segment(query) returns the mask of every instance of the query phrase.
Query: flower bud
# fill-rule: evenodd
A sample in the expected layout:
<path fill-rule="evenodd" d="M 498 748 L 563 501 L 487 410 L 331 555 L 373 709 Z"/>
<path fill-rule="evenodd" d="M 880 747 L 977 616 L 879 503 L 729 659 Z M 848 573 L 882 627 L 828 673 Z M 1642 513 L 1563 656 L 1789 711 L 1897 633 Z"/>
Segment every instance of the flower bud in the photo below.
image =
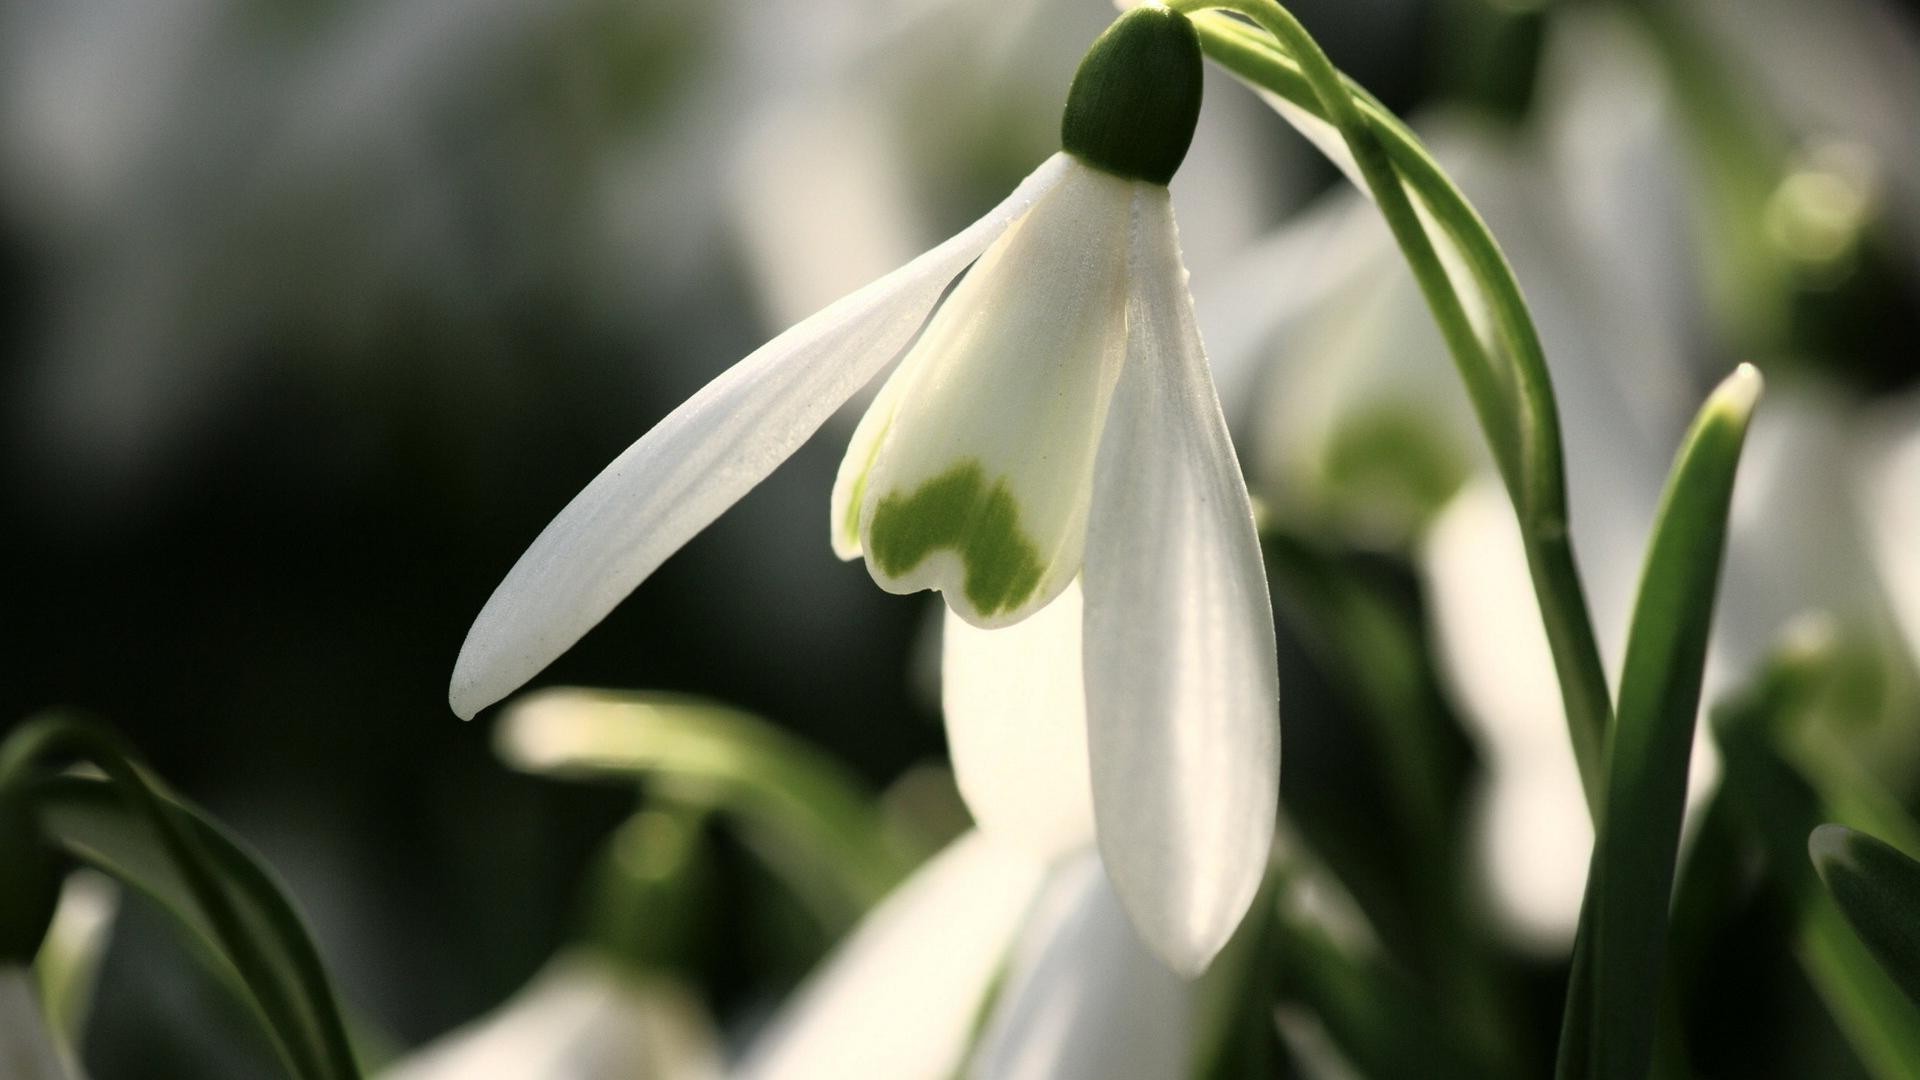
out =
<path fill-rule="evenodd" d="M 1186 155 L 1197 121 L 1202 95 L 1201 53 L 1197 33 L 1186 16 L 1161 6 L 1144 6 L 1124 13 L 1096 40 L 1083 59 L 1071 85 L 1062 120 L 1062 148 L 1085 163 L 1123 178 L 1168 184 Z"/>

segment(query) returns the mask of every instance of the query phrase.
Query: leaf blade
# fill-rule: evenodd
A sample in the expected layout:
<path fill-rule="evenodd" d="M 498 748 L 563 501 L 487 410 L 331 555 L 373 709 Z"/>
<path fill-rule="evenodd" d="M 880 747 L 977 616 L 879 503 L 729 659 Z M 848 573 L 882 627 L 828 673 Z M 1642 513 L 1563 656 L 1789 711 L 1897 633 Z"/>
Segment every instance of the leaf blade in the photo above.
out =
<path fill-rule="evenodd" d="M 1920 1005 L 1920 865 L 1897 849 L 1875 837 L 1835 824 L 1823 824 L 1809 834 L 1809 855 L 1826 890 L 1857 937 L 1909 999 Z"/>
<path fill-rule="evenodd" d="M 1606 797 L 1602 804 L 1562 1031 L 1559 1077 L 1642 1078 L 1648 1071 L 1692 742 L 1735 476 L 1746 432 L 1762 386 L 1758 371 L 1744 364 L 1710 395 L 1681 446 L 1656 522 L 1632 618 L 1615 725 L 1607 749 Z"/>

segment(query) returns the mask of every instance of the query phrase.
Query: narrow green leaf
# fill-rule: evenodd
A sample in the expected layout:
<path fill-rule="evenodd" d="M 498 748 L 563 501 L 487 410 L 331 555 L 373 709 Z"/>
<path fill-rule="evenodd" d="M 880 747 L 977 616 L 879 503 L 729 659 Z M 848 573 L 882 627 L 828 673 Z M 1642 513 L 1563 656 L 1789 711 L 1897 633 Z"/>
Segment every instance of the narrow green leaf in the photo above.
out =
<path fill-rule="evenodd" d="M 31 791 L 41 829 L 51 843 L 71 857 L 106 874 L 150 898 L 179 920 L 266 1022 L 296 1077 L 343 1078 L 358 1076 L 331 987 L 297 913 L 260 861 L 199 810 L 171 798 L 165 804 L 187 823 L 191 839 L 228 901 L 259 963 L 243 971 L 233 963 L 230 939 L 219 927 L 146 816 L 138 812 L 113 782 L 65 775 L 36 782 Z"/>
<path fill-rule="evenodd" d="M 832 760 L 755 717 L 699 699 L 661 694 L 628 694 L 560 688 L 523 696 L 507 710 L 495 735 L 501 758 L 523 770 L 557 777 L 643 779 L 671 785 L 732 815 L 747 841 L 832 928 L 842 928 L 879 899 L 927 853 L 904 848 L 859 782 Z"/>
<path fill-rule="evenodd" d="M 1673 879 L 1701 681 L 1725 542 L 1727 518 L 1740 452 L 1762 382 L 1756 370 L 1744 364 L 1709 397 L 1683 443 L 1657 518 L 1630 626 L 1616 722 L 1607 753 L 1607 782 L 1575 953 L 1557 1072 L 1562 1078 L 1642 1078 L 1649 1070 Z"/>
<path fill-rule="evenodd" d="M 1809 835 L 1809 853 L 1823 883 L 1844 917 L 1884 970 L 1915 1003 L 1920 1004 L 1920 864 L 1881 840 L 1839 825 L 1823 824 Z"/>

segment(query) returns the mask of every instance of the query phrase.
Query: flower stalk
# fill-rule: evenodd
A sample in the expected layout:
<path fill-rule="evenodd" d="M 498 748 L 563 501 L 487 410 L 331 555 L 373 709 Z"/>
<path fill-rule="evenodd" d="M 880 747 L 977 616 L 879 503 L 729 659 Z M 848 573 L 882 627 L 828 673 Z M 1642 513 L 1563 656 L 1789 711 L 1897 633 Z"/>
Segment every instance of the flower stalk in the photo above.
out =
<path fill-rule="evenodd" d="M 1173 9 L 1194 14 L 1203 52 L 1232 73 L 1335 125 L 1403 251 L 1460 373 L 1520 520 L 1530 567 L 1565 706 L 1569 732 L 1590 808 L 1598 806 L 1603 784 L 1603 752 L 1613 706 L 1569 535 L 1564 459 L 1558 412 L 1540 340 L 1513 272 L 1483 220 L 1409 129 L 1363 89 L 1341 75 L 1296 18 L 1271 0 L 1171 0 Z M 1435 246 L 1428 220 L 1453 244 L 1487 309 L 1492 342 L 1483 342 L 1459 288 Z M 1232 12 L 1253 21 L 1255 28 L 1223 14 L 1205 14 L 1210 9 Z"/>

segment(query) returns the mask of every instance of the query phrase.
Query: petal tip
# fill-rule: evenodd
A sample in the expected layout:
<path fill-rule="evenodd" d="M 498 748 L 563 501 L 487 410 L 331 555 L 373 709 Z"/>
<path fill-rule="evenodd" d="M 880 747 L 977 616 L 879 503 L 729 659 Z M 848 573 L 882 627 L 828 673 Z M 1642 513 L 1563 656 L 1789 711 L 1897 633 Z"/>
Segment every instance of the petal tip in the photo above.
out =
<path fill-rule="evenodd" d="M 502 688 L 499 683 L 497 664 L 485 662 L 477 655 L 474 646 L 475 636 L 471 632 L 456 661 L 448 689 L 448 703 L 452 711 L 463 721 L 470 721 L 481 711 L 499 701 L 516 688 L 517 684 Z"/>

